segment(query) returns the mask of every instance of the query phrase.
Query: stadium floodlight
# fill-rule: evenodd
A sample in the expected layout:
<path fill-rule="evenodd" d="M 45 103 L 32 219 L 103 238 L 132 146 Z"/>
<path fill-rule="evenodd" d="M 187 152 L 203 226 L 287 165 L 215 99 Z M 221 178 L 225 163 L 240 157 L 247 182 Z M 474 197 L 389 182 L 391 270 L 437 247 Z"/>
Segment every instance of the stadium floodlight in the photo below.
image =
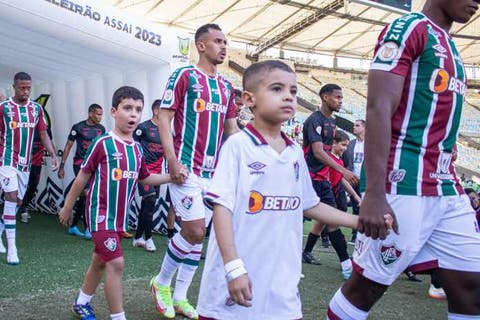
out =
<path fill-rule="evenodd" d="M 391 12 L 402 14 L 406 13 L 411 11 L 412 5 L 412 0 L 349 0 L 349 2 L 353 2 L 373 7 Z"/>

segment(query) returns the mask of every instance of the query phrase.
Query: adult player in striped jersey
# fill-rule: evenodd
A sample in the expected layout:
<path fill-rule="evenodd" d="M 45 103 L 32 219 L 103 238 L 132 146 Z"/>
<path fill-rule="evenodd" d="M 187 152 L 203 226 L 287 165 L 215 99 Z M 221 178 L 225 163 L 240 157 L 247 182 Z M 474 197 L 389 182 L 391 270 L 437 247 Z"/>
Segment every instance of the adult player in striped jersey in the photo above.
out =
<path fill-rule="evenodd" d="M 52 169 L 56 170 L 58 166 L 53 145 L 46 131 L 47 125 L 44 119 L 42 106 L 29 99 L 31 91 L 32 81 L 30 75 L 24 72 L 19 72 L 14 77 L 13 87 L 15 92 L 14 97 L 0 103 L 0 185 L 4 192 L 5 202 L 4 201 L 3 219 L 0 223 L 0 236 L 6 228 L 7 248 L 7 263 L 14 265 L 19 263 L 16 245 L 16 217 L 17 205 L 21 203 L 27 187 L 31 163 L 33 139 L 35 131 L 40 135 L 40 139 L 52 158 Z"/>
<path fill-rule="evenodd" d="M 142 93 L 136 88 L 125 86 L 116 90 L 112 99 L 111 115 L 114 119 L 114 127 L 111 132 L 101 135 L 93 141 L 88 150 L 82 163 L 81 168 L 65 200 L 65 204 L 59 214 L 59 220 L 63 225 L 68 226 L 71 219 L 73 206 L 77 198 L 84 190 L 86 183 L 90 183 L 87 199 L 87 224 L 92 233 L 92 238 L 95 246 L 91 263 L 85 275 L 83 284 L 72 308 L 73 313 L 80 319 L 96 320 L 90 301 L 105 272 L 105 293 L 110 311 L 110 319 L 115 320 L 126 320 L 123 308 L 122 277 L 124 265 L 123 253 L 121 247 L 121 238 L 126 229 L 128 222 L 128 214 L 138 181 L 143 184 L 159 185 L 171 181 L 169 175 L 150 174 L 145 162 L 145 158 L 141 145 L 133 140 L 133 133 L 141 119 L 144 98 Z M 186 168 L 179 173 L 186 175 Z"/>
<path fill-rule="evenodd" d="M 465 70 L 458 51 L 448 31 L 454 22 L 466 24 L 477 11 L 480 0 L 427 0 L 421 13 L 412 13 L 395 20 L 381 32 L 369 73 L 365 150 L 366 188 L 360 211 L 359 231 L 354 254 L 354 271 L 351 277 L 329 302 L 328 319 L 367 319 L 369 311 L 389 286 L 408 265 L 413 272 L 430 270 L 442 280 L 448 300 L 448 319 L 480 319 L 480 231 L 467 197 L 462 190 L 452 163 L 452 155 L 457 136 L 466 87 Z M 387 212 L 396 213 L 400 233 L 387 236 L 381 217 Z"/>
<path fill-rule="evenodd" d="M 175 318 L 175 311 L 194 319 L 199 318 L 196 310 L 188 303 L 187 292 L 200 259 L 206 223 L 210 220 L 211 214 L 203 204 L 202 194 L 209 184 L 215 169 L 219 149 L 223 134 L 229 135 L 238 130 L 235 117 L 234 88 L 230 82 L 217 73 L 217 65 L 223 63 L 226 56 L 227 39 L 217 24 L 207 24 L 196 30 L 195 43 L 199 56 L 198 64 L 177 69 L 169 79 L 163 97 L 159 119 L 159 129 L 166 159 L 174 183 L 170 185 L 170 194 L 175 210 L 181 217 L 181 231 L 173 237 L 165 254 L 160 272 L 151 282 L 152 293 L 155 299 L 157 310 L 167 318 Z M 190 174 L 186 181 L 178 172 L 182 165 L 186 165 Z M 170 286 L 174 273 L 179 269 L 172 301 Z M 173 139 L 170 126 L 173 119 Z"/>

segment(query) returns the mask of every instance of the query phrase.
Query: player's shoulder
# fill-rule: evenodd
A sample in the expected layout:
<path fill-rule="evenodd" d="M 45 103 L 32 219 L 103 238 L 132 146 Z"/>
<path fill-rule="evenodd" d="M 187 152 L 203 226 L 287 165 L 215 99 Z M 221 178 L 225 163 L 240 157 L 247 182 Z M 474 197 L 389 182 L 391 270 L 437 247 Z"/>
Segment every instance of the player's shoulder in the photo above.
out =
<path fill-rule="evenodd" d="M 384 34 L 384 42 L 390 41 L 397 42 L 402 42 L 406 35 L 414 34 L 412 30 L 425 30 L 424 26 L 429 22 L 428 18 L 423 14 L 419 12 L 414 12 L 404 15 L 393 20 L 386 28 Z"/>
<path fill-rule="evenodd" d="M 193 69 L 195 69 L 196 68 L 192 65 L 188 65 L 186 66 L 180 67 L 174 70 L 171 76 L 171 77 L 176 78 L 182 77 L 183 76 L 187 74 Z"/>

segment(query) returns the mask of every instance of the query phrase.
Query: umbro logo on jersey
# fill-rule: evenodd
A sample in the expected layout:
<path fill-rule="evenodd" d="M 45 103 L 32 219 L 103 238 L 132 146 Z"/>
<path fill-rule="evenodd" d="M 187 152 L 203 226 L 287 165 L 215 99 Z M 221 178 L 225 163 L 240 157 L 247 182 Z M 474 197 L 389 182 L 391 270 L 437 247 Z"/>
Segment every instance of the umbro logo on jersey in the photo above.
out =
<path fill-rule="evenodd" d="M 197 92 L 202 92 L 204 87 L 202 87 L 204 86 L 198 83 L 197 83 L 193 85 L 192 84 L 193 91 L 199 93 Z"/>
<path fill-rule="evenodd" d="M 275 196 L 263 195 L 256 191 L 251 191 L 249 199 L 249 207 L 248 214 L 256 214 L 264 210 L 269 211 L 290 211 L 295 210 L 299 207 L 300 203 L 300 197 L 282 196 Z"/>
<path fill-rule="evenodd" d="M 106 248 L 110 251 L 114 252 L 116 250 L 117 246 L 117 242 L 115 238 L 109 238 L 103 242 Z"/>
<path fill-rule="evenodd" d="M 247 166 L 253 170 L 254 171 L 250 171 L 250 175 L 260 174 L 264 174 L 265 172 L 260 170 L 266 167 L 266 165 L 260 162 L 256 161 L 252 163 Z"/>
<path fill-rule="evenodd" d="M 123 154 L 120 152 L 116 152 L 112 154 L 113 158 L 116 160 L 121 160 L 123 158 Z"/>
<path fill-rule="evenodd" d="M 400 257 L 402 253 L 399 249 L 392 245 L 393 246 L 381 246 L 380 251 L 381 258 L 384 264 L 387 265 L 391 264 L 397 261 Z"/>
<path fill-rule="evenodd" d="M 447 51 L 446 47 L 445 49 L 441 44 L 437 44 L 432 47 L 436 52 L 433 54 L 437 57 L 442 58 L 447 58 L 449 57 L 445 54 Z"/>

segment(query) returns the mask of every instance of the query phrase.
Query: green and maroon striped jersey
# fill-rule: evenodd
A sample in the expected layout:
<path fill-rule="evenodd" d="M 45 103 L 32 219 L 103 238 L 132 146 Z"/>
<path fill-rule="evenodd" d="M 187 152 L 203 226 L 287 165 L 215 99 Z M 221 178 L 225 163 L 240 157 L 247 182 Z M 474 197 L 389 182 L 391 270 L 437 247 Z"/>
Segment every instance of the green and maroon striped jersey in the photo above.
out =
<path fill-rule="evenodd" d="M 187 66 L 176 70 L 169 79 L 162 100 L 161 108 L 175 110 L 173 125 L 175 151 L 179 162 L 187 166 L 188 170 L 202 177 L 211 178 L 215 168 L 224 129 L 225 120 L 236 116 L 234 98 L 234 89 L 232 84 L 222 76 L 217 74 L 213 77 L 205 74 L 195 66 Z"/>
<path fill-rule="evenodd" d="M 16 104 L 11 97 L 10 99 L 3 101 L 0 105 L 0 166 L 11 166 L 22 172 L 26 172 L 30 170 L 30 166 L 32 161 L 32 149 L 35 131 L 47 130 L 47 125 L 44 119 L 42 106 L 30 100 L 23 106 Z"/>
<path fill-rule="evenodd" d="M 138 142 L 127 142 L 116 136 L 112 131 L 96 138 L 91 144 L 86 154 L 81 167 L 84 172 L 92 174 L 87 199 L 86 220 L 91 232 L 107 230 L 112 231 L 126 231 L 128 224 L 128 214 L 131 203 L 134 196 L 138 180 L 144 179 L 150 175 L 146 166 L 142 148 Z"/>
<path fill-rule="evenodd" d="M 399 106 L 391 120 L 391 147 L 389 157 L 386 184 L 388 193 L 392 194 L 428 196 L 453 195 L 463 193 L 454 169 L 452 156 L 458 132 L 466 87 L 466 77 L 464 67 L 458 51 L 450 35 L 421 13 L 411 13 L 395 20 L 381 32 L 375 51 L 370 70 L 381 70 L 397 74 L 405 78 L 404 86 Z"/>

